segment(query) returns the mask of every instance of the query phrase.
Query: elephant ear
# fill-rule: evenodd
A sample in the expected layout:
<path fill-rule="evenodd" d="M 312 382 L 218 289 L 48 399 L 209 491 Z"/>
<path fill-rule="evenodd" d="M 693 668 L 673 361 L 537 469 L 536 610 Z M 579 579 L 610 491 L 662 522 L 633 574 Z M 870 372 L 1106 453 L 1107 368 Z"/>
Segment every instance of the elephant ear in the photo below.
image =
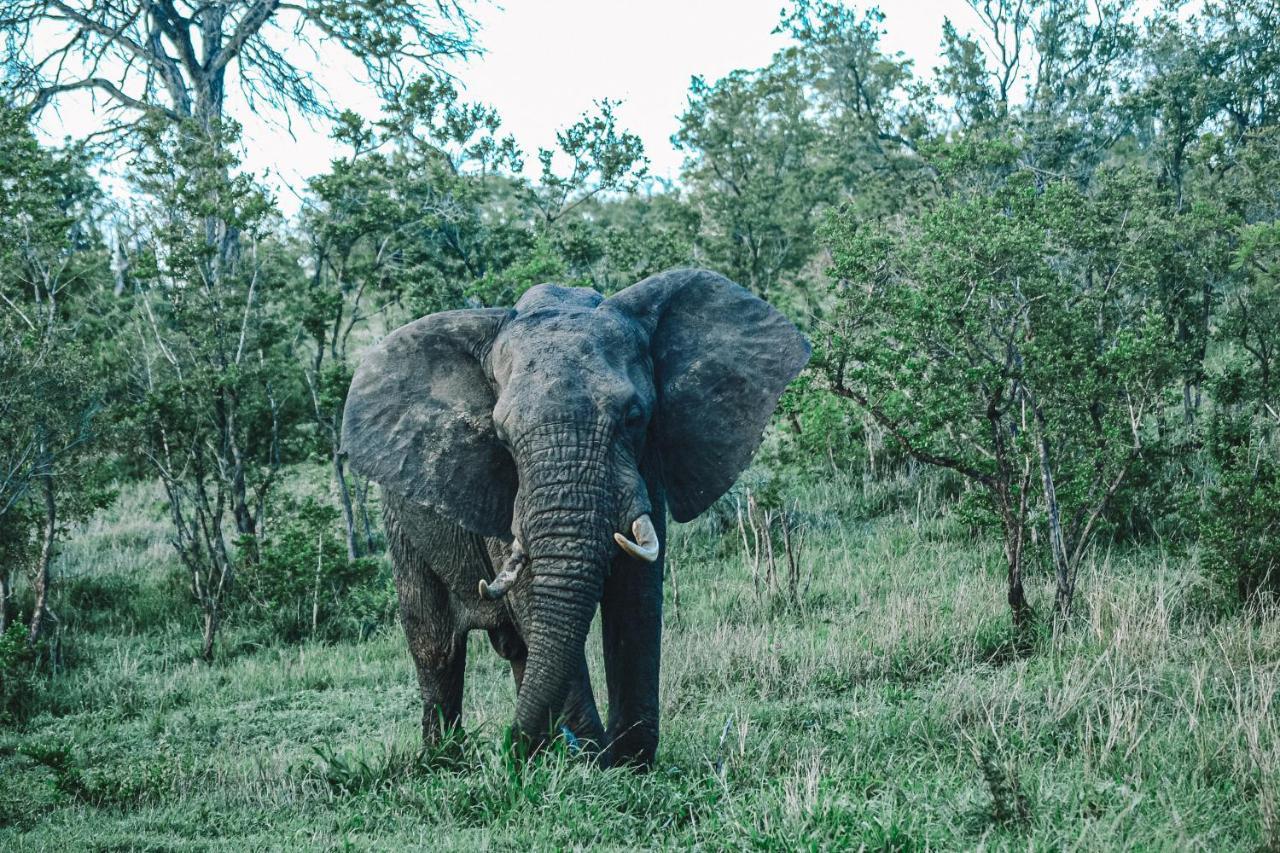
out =
<path fill-rule="evenodd" d="M 769 304 L 722 276 L 706 270 L 680 269 L 654 275 L 614 295 L 608 303 L 634 318 L 648 333 L 659 405 L 651 423 L 650 446 L 657 449 L 672 517 L 683 523 L 697 516 L 728 490 L 758 448 L 764 429 L 784 389 L 810 358 L 810 345 L 794 325 Z"/>
<path fill-rule="evenodd" d="M 512 312 L 505 309 L 442 311 L 400 327 L 365 354 L 353 378 L 345 407 L 342 446 L 353 469 L 379 483 L 383 488 L 432 509 L 477 534 L 492 536 L 508 536 L 517 481 L 514 463 L 495 433 L 492 417 L 495 396 L 483 362 L 499 329 Z"/>

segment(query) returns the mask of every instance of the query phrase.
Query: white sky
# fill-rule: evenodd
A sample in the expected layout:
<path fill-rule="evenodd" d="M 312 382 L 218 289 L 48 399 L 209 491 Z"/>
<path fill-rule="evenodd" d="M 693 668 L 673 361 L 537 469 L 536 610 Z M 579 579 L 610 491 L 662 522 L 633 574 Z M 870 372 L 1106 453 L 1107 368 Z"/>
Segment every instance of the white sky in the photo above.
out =
<path fill-rule="evenodd" d="M 623 101 L 615 112 L 621 125 L 642 137 L 654 176 L 675 177 L 682 157 L 669 143 L 684 106 L 691 76 L 699 75 L 713 81 L 735 69 L 761 67 L 786 43 L 785 37 L 773 34 L 784 0 L 650 0 L 644 3 L 602 0 L 505 0 L 505 8 L 488 4 L 476 9 L 484 55 L 455 69 L 465 100 L 485 102 L 498 110 L 506 128 L 529 155 L 555 143 L 554 131 L 571 123 L 601 97 Z M 306 178 L 326 170 L 336 150 L 325 127 L 294 119 L 292 138 L 280 117 L 250 117 L 237 93 L 230 98 L 229 111 L 245 125 L 246 166 L 276 188 L 278 202 L 286 214 L 294 212 Z M 883 0 L 885 49 L 914 59 L 918 72 L 929 72 L 937 63 L 944 18 L 950 17 L 962 31 L 973 28 L 974 18 L 964 0 Z M 315 72 L 337 103 L 371 116 L 378 109 L 374 95 L 355 78 L 356 67 L 320 49 L 323 66 Z M 90 132 L 97 124 L 85 95 L 82 104 L 64 100 L 58 113 L 47 109 L 40 122 L 49 141 Z"/>

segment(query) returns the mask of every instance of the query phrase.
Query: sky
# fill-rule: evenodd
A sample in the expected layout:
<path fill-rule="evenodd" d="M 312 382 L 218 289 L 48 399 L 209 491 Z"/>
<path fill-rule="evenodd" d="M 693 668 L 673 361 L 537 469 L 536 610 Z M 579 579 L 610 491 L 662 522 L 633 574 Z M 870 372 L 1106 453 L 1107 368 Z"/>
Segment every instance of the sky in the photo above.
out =
<path fill-rule="evenodd" d="M 504 132 L 512 134 L 530 158 L 540 146 L 553 147 L 556 129 L 568 126 L 603 97 L 622 102 L 615 112 L 621 126 L 642 137 L 653 176 L 675 178 L 683 156 L 669 143 L 694 75 L 713 81 L 738 68 L 761 68 L 788 40 L 774 33 L 784 0 L 649 0 L 643 3 L 606 0 L 507 0 L 501 5 L 486 3 L 475 9 L 483 55 L 452 68 L 465 99 L 493 105 L 503 118 Z M 233 96 L 228 110 L 243 123 L 246 146 L 245 168 L 265 178 L 286 215 L 297 210 L 306 178 L 326 170 L 338 151 L 325 124 L 293 118 L 290 129 L 282 116 L 247 116 L 243 101 Z M 975 28 L 975 18 L 964 0 L 881 0 L 886 32 L 882 47 L 914 59 L 918 71 L 927 72 L 937 65 L 944 19 L 950 17 L 962 31 Z M 337 103 L 373 117 L 378 105 L 353 61 L 344 61 L 338 50 L 321 48 L 316 75 Z M 57 113 L 45 111 L 40 122 L 47 141 L 90 133 L 98 124 L 86 97 L 84 103 L 65 102 Z"/>

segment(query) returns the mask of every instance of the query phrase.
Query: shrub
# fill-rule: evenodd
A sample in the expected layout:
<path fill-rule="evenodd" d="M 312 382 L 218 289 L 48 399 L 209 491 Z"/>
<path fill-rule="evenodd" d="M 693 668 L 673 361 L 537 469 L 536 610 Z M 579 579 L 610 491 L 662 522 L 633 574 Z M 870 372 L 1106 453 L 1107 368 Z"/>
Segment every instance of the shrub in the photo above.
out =
<path fill-rule="evenodd" d="M 1280 456 L 1251 418 L 1224 414 L 1216 419 L 1211 429 L 1210 451 L 1220 468 L 1218 482 L 1209 489 L 1200 525 L 1205 566 L 1208 572 L 1225 585 L 1233 587 L 1243 601 L 1253 601 L 1259 594 L 1280 592 Z"/>
<path fill-rule="evenodd" d="M 35 671 L 38 650 L 26 643 L 26 627 L 20 622 L 14 622 L 4 633 L 0 633 L 0 724 L 7 724 L 23 719 L 31 707 L 36 688 Z"/>
<path fill-rule="evenodd" d="M 1026 165 L 1019 137 L 1003 139 L 942 145 L 929 155 L 939 171 L 941 193 L 919 216 L 867 218 L 854 206 L 832 215 L 825 231 L 832 254 L 832 311 L 815 343 L 814 367 L 832 392 L 862 410 L 893 443 L 922 463 L 956 472 L 986 492 L 986 503 L 999 517 L 1005 545 L 1009 604 L 1024 625 L 1032 612 L 1022 584 L 1030 532 L 1043 533 L 1056 581 L 1055 610 L 1069 616 L 1079 568 L 1138 465 L 1162 443 L 1155 416 L 1179 365 L 1169 345 L 1163 307 L 1149 283 L 1187 236 L 1169 214 L 1171 201 L 1154 175 L 1138 169 L 1099 173 L 1087 188 L 1068 180 L 1049 180 Z"/>
<path fill-rule="evenodd" d="M 275 530 L 262 546 L 259 561 L 241 567 L 234 611 L 239 621 L 260 626 L 277 639 L 292 643 L 308 637 L 331 640 L 366 637 L 377 625 L 389 619 L 395 605 L 389 577 L 381 561 L 372 557 L 349 560 L 339 531 L 337 510 L 310 497 L 300 500 L 286 497 L 275 520 Z"/>

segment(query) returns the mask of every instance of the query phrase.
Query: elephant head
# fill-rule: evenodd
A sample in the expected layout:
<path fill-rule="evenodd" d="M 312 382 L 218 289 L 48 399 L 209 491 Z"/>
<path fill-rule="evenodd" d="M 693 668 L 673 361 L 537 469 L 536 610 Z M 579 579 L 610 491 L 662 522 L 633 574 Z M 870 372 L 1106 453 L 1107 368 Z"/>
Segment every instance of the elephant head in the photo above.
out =
<path fill-rule="evenodd" d="M 406 500 L 426 506 L 471 532 L 512 542 L 514 555 L 487 594 L 500 595 L 519 572 L 529 575 L 519 588 L 529 655 L 517 703 L 517 727 L 534 738 L 545 732 L 564 701 L 608 572 L 658 558 L 663 498 L 677 521 L 692 520 L 728 489 L 753 455 L 781 392 L 808 360 L 810 348 L 796 328 L 768 304 L 716 273 L 691 269 L 661 272 L 606 299 L 591 289 L 540 285 L 527 292 L 513 309 L 458 310 L 426 316 L 393 332 L 365 357 L 354 378 L 345 411 L 344 447 L 354 468 Z"/>

